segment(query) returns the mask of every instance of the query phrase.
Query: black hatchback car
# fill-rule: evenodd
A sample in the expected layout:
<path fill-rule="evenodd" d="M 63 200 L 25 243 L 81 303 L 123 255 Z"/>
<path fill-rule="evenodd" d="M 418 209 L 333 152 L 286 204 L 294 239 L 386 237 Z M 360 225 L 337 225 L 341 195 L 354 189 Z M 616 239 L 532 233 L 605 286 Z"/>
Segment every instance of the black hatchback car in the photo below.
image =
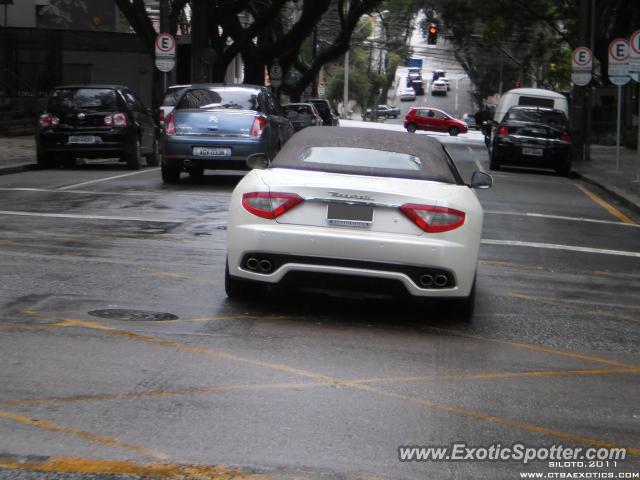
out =
<path fill-rule="evenodd" d="M 497 170 L 504 164 L 519 166 L 528 166 L 550 168 L 562 175 L 569 175 L 571 167 L 571 143 L 572 139 L 567 118 L 564 112 L 550 108 L 523 106 L 514 106 L 506 113 L 502 122 L 493 126 L 491 135 L 490 150 L 490 166 L 491 170 Z"/>
<path fill-rule="evenodd" d="M 129 169 L 140 169 L 142 161 L 142 155 L 146 156 L 147 164 L 154 166 L 158 164 L 158 127 L 150 109 L 146 109 L 135 92 L 125 86 L 115 85 L 70 85 L 55 88 L 48 97 L 46 111 L 39 116 L 36 136 L 38 164 L 42 167 L 55 166 L 58 162 L 78 158 L 117 158 L 121 161 L 125 161 Z"/>

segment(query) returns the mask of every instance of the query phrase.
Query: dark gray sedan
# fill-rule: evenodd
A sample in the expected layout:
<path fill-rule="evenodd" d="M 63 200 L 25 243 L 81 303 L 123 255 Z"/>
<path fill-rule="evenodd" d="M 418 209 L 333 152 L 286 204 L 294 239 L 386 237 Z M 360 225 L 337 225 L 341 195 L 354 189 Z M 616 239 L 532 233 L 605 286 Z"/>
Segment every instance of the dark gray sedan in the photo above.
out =
<path fill-rule="evenodd" d="M 191 86 L 183 92 L 175 108 L 165 119 L 162 141 L 164 154 L 161 166 L 163 181 L 167 183 L 179 183 L 181 171 L 186 171 L 193 176 L 203 175 L 205 169 L 220 169 L 247 170 L 246 160 L 251 154 L 262 153 L 272 158 L 295 131 L 275 98 L 266 87 L 250 85 L 201 84 Z"/>

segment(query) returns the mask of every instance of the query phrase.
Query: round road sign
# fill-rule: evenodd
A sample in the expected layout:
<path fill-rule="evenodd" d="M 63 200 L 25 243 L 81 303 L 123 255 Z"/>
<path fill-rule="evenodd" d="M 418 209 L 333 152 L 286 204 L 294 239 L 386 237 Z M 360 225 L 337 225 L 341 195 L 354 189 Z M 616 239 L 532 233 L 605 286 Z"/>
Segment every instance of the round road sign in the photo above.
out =
<path fill-rule="evenodd" d="M 616 85 L 625 85 L 629 80 L 629 44 L 627 40 L 623 38 L 616 38 L 609 43 L 609 56 L 608 75 L 611 82 Z"/>
<path fill-rule="evenodd" d="M 636 30 L 631 36 L 629 42 L 629 73 L 632 79 L 636 81 L 636 82 L 640 82 L 640 30 Z"/>
<path fill-rule="evenodd" d="M 590 70 L 592 65 L 592 53 L 590 49 L 586 47 L 577 47 L 572 54 L 572 69 L 576 69 L 573 67 L 578 67 L 577 69 L 580 69 L 580 67 Z"/>
<path fill-rule="evenodd" d="M 171 34 L 166 33 L 162 33 L 157 36 L 155 42 L 155 50 L 156 56 L 175 56 L 176 42 L 174 38 Z"/>

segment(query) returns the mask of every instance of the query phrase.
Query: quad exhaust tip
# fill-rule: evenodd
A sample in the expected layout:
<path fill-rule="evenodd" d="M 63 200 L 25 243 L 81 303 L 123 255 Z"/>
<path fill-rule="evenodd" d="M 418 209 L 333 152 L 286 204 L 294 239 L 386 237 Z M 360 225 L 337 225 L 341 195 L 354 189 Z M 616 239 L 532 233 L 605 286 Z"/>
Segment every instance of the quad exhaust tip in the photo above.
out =
<path fill-rule="evenodd" d="M 258 259 L 254 258 L 255 257 L 250 257 L 246 262 L 246 267 L 250 270 L 254 271 L 258 269 L 259 267 L 259 263 Z"/>
<path fill-rule="evenodd" d="M 267 259 L 263 259 L 259 261 L 259 268 L 261 272 L 267 273 L 271 271 L 272 270 L 272 266 L 271 262 Z"/>
<path fill-rule="evenodd" d="M 432 276 L 428 274 L 425 274 L 420 277 L 419 281 L 421 286 L 425 287 L 429 287 L 433 285 L 434 281 Z"/>
<path fill-rule="evenodd" d="M 444 287 L 448 282 L 446 275 L 440 274 L 435 276 L 434 281 L 435 285 L 438 287 Z"/>

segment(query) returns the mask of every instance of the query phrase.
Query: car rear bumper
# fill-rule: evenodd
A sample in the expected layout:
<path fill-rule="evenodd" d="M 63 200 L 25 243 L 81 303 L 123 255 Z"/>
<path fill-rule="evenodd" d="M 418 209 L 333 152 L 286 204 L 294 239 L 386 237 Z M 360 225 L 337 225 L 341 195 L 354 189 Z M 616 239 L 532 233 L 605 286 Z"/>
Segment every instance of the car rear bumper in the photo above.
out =
<path fill-rule="evenodd" d="M 87 131 L 73 132 L 39 131 L 37 135 L 37 144 L 39 152 L 43 154 L 47 153 L 89 158 L 99 158 L 118 157 L 128 153 L 134 143 L 134 138 L 133 134 L 127 131 L 120 131 L 116 130 L 106 131 L 101 131 L 85 130 Z M 92 137 L 96 138 L 96 143 L 69 143 L 69 136 Z"/>
<path fill-rule="evenodd" d="M 182 166 L 189 164 L 207 169 L 232 169 L 247 170 L 246 160 L 251 155 L 258 153 L 268 154 L 268 147 L 266 139 L 260 138 L 256 140 L 247 138 L 221 137 L 203 137 L 195 136 L 164 136 L 162 141 L 163 153 L 163 162 L 170 165 L 175 164 Z M 228 156 L 204 157 L 194 155 L 193 147 L 204 147 L 229 148 L 232 153 Z"/>
<path fill-rule="evenodd" d="M 244 224 L 229 229 L 228 254 L 230 276 L 266 283 L 275 284 L 286 281 L 289 274 L 300 272 L 346 276 L 393 281 L 403 286 L 410 295 L 418 297 L 465 297 L 469 295 L 476 271 L 480 238 L 470 233 L 466 244 L 431 237 L 385 234 L 378 232 L 363 232 L 337 228 L 328 230 L 324 228 L 277 224 Z M 445 287 L 432 286 L 428 288 L 420 285 L 420 276 L 430 273 L 434 278 L 439 272 L 450 278 Z M 250 255 L 258 260 L 267 259 L 273 264 L 269 271 L 251 270 L 245 265 Z"/>
<path fill-rule="evenodd" d="M 534 166 L 540 166 L 552 168 L 558 167 L 567 162 L 570 154 L 570 144 L 543 145 L 538 143 L 517 143 L 498 142 L 495 147 L 500 162 L 507 164 L 511 163 L 519 165 Z M 522 153 L 525 148 L 542 150 L 542 155 L 531 155 Z"/>

